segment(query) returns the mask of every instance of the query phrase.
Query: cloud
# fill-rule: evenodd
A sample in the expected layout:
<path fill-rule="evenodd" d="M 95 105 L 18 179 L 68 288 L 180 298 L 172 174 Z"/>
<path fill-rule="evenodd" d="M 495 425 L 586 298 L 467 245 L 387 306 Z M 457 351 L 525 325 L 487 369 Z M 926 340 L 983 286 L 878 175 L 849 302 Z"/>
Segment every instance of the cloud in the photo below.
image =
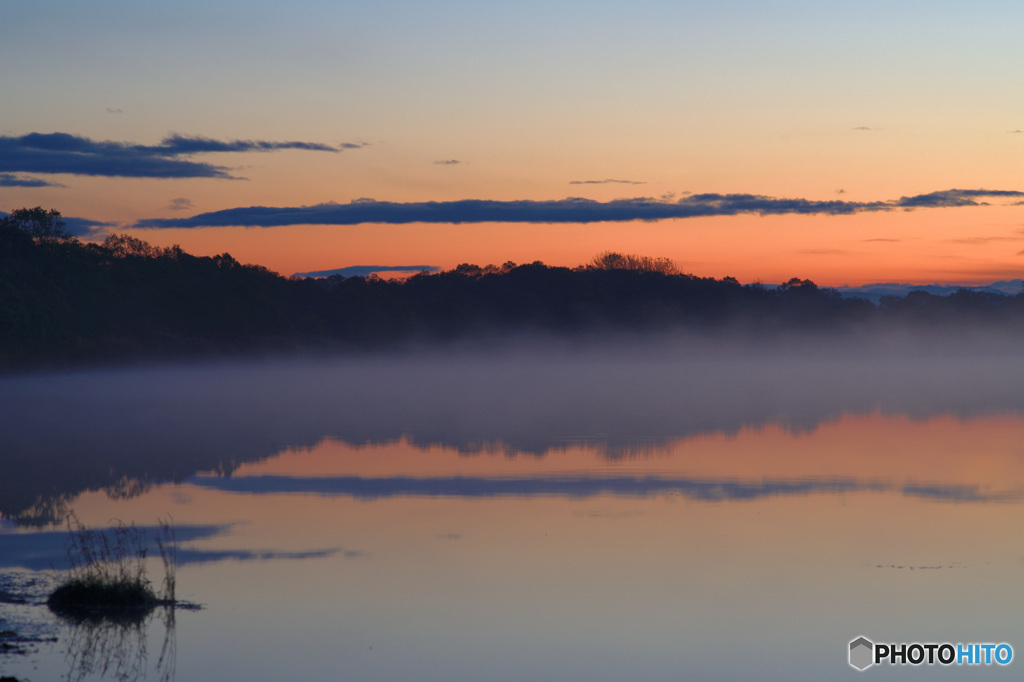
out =
<path fill-rule="evenodd" d="M 289 149 L 336 152 L 362 147 L 364 143 L 343 143 L 337 146 L 297 141 L 275 142 L 247 140 L 224 141 L 203 137 L 168 136 L 158 145 L 138 145 L 125 142 L 99 141 L 65 133 L 31 133 L 20 137 L 0 136 L 0 172 L 29 172 L 49 174 L 61 173 L 92 176 L 160 178 L 233 178 L 226 167 L 178 158 L 195 154 L 221 152 L 262 152 Z"/>
<path fill-rule="evenodd" d="M 449 159 L 445 160 L 437 160 L 433 162 L 436 165 L 457 165 L 461 163 L 461 161 L 454 159 Z"/>
<path fill-rule="evenodd" d="M 877 129 L 867 126 L 857 126 L 853 128 L 853 130 L 858 131 L 873 131 Z"/>
<path fill-rule="evenodd" d="M 32 177 L 21 176 L 9 173 L 0 173 L 0 187 L 29 187 L 33 188 L 40 187 L 64 187 L 64 185 Z"/>
<path fill-rule="evenodd" d="M 601 184 L 620 184 L 635 185 L 648 184 L 643 181 L 638 181 L 615 179 L 605 179 L 603 180 L 574 180 L 569 182 L 570 185 Z"/>
<path fill-rule="evenodd" d="M 324 144 L 292 141 L 288 142 L 275 142 L 244 140 L 222 141 L 204 137 L 188 137 L 177 135 L 172 135 L 165 138 L 160 145 L 148 147 L 136 147 L 163 156 L 173 156 L 189 154 L 219 152 L 237 152 L 270 151 L 286 149 L 298 149 L 303 150 L 337 152 L 343 149 L 356 149 L 366 144 L 345 143 L 340 147 L 334 147 Z"/>
<path fill-rule="evenodd" d="M 299 278 L 314 278 L 329 277 L 335 275 L 340 275 L 344 277 L 364 277 L 377 272 L 436 272 L 440 270 L 438 266 L 415 265 L 407 266 L 352 266 L 330 270 L 296 273 L 292 276 Z"/>
<path fill-rule="evenodd" d="M 666 201 L 645 197 L 600 202 L 583 198 L 544 201 L 524 200 L 511 201 L 473 200 L 404 203 L 359 199 L 346 204 L 330 203 L 298 207 L 241 207 L 200 214 L 191 217 L 142 220 L 132 226 L 138 228 L 181 228 L 235 226 L 253 226 L 266 227 L 307 224 L 328 225 L 435 223 L 587 223 L 643 220 L 647 221 L 746 214 L 767 215 L 839 215 L 907 209 L 985 205 L 977 200 L 984 197 L 1024 197 L 1024 192 L 1004 190 L 966 190 L 952 189 L 888 201 L 861 202 L 777 198 L 750 194 L 701 194 L 689 195 L 675 201 Z"/>
<path fill-rule="evenodd" d="M 902 197 L 898 200 L 897 205 L 906 208 L 933 207 L 948 207 L 988 205 L 984 202 L 975 201 L 978 199 L 988 197 L 1003 198 L 1024 196 L 1024 192 L 1008 190 L 966 190 L 952 189 L 950 190 L 940 191 L 909 197 Z"/>
<path fill-rule="evenodd" d="M 984 237 L 974 237 L 951 239 L 947 241 L 954 243 L 970 245 L 983 245 L 996 242 L 1010 242 L 1021 241 L 1024 237 L 1018 236 L 990 236 Z"/>
<path fill-rule="evenodd" d="M 189 210 L 193 208 L 191 200 L 183 197 L 171 199 L 168 205 L 168 209 L 176 211 L 185 210 Z"/>
<path fill-rule="evenodd" d="M 122 114 L 124 113 L 122 109 L 118 108 L 108 107 L 106 107 L 106 111 L 109 113 L 114 114 Z"/>
<path fill-rule="evenodd" d="M 65 224 L 65 229 L 73 235 L 78 236 L 88 236 L 101 231 L 107 228 L 114 227 L 115 223 L 96 221 L 83 218 L 71 217 L 62 217 L 61 219 Z"/>

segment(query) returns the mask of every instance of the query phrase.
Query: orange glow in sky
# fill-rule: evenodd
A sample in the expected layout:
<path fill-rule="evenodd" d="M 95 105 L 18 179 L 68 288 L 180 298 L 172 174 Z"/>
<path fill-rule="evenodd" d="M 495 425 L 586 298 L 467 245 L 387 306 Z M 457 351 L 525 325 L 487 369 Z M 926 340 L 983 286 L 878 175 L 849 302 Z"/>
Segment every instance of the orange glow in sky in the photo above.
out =
<path fill-rule="evenodd" d="M 867 0 L 861 11 L 787 0 L 772 5 L 639 2 L 624 13 L 617 3 L 591 2 L 584 13 L 571 0 L 476 8 L 445 2 L 427 8 L 402 0 L 345 7 L 312 2 L 293 12 L 266 3 L 257 8 L 232 1 L 188 13 L 189 40 L 181 41 L 181 18 L 146 8 L 93 7 L 53 14 L 29 4 L 4 20 L 11 38 L 0 45 L 0 59 L 20 66 L 5 83 L 4 129 L 0 131 L 0 211 L 40 205 L 90 223 L 77 229 L 91 240 L 124 230 L 158 245 L 178 244 L 197 256 L 224 253 L 286 275 L 347 267 L 529 262 L 576 266 L 606 249 L 672 259 L 693 275 L 775 283 L 797 276 L 827 285 L 885 282 L 972 284 L 1019 277 L 1024 270 L 1024 186 L 1019 169 L 1024 140 L 1016 65 L 1024 55 L 1018 32 L 1024 10 L 1011 2 L 994 11 L 948 2 L 922 15 L 908 6 Z M 516 222 L 304 224 L 244 229 L 203 217 L 213 212 L 263 207 L 293 209 L 368 198 L 401 204 L 462 201 L 548 202 L 577 197 L 601 202 L 642 198 L 666 202 L 700 194 L 743 195 L 810 202 L 889 202 L 956 189 L 1010 193 L 927 207 L 855 213 L 799 210 L 762 219 L 756 211 L 680 219 L 548 224 L 541 218 Z M 195 219 L 194 227 L 133 230 L 139 222 Z M 50 37 L 46 59 L 23 60 L 42 33 Z"/>

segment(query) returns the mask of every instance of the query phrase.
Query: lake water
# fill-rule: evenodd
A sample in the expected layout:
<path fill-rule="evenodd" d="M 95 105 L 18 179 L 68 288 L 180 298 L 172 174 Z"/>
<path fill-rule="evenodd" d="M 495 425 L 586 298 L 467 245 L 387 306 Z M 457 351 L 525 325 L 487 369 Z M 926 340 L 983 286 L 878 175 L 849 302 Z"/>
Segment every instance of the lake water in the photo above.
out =
<path fill-rule="evenodd" d="M 935 673 L 946 679 L 1009 678 L 1023 665 L 876 666 L 860 674 L 847 663 L 848 642 L 862 635 L 876 642 L 1006 642 L 1024 657 L 1024 354 L 896 346 L 828 354 L 810 347 L 763 350 L 662 345 L 580 349 L 550 347 L 469 354 L 451 352 L 88 371 L 1 378 L 0 575 L 31 598 L 27 604 L 0 603 L 1 626 L 57 639 L 29 645 L 27 655 L 0 655 L 0 671 L 23 679 L 334 680 L 819 680 L 862 675 L 891 679 Z M 145 527 L 172 516 L 178 539 L 177 595 L 204 607 L 151 618 L 139 632 L 96 632 L 64 624 L 36 602 L 64 564 L 67 512 L 101 529 L 119 520 Z"/>

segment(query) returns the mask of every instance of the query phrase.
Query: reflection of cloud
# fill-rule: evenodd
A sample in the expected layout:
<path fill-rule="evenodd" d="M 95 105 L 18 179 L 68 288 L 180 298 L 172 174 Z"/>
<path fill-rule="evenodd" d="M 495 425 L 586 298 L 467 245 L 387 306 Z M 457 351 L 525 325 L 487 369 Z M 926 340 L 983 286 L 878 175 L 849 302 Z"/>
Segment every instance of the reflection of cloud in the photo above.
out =
<path fill-rule="evenodd" d="M 225 560 L 254 561 L 280 559 L 301 559 L 322 558 L 340 554 L 348 559 L 363 556 L 361 552 L 340 547 L 300 552 L 282 552 L 270 550 L 218 550 L 181 547 L 183 543 L 205 540 L 224 534 L 232 528 L 231 524 L 212 524 L 208 525 L 175 526 L 173 530 L 177 547 L 177 564 L 206 563 Z M 0 533 L 0 568 L 23 568 L 31 570 L 64 569 L 68 567 L 67 552 L 68 533 L 62 529 L 25 533 Z M 145 539 L 157 537 L 161 529 L 153 527 L 139 527 Z"/>
<path fill-rule="evenodd" d="M 236 550 L 205 550 L 183 549 L 178 548 L 176 556 L 179 564 L 190 564 L 207 563 L 227 560 L 246 561 L 262 561 L 284 559 L 291 559 L 295 560 L 325 558 L 340 554 L 346 558 L 356 558 L 364 556 L 362 552 L 340 548 L 335 548 L 297 552 Z"/>
<path fill-rule="evenodd" d="M 252 140 L 237 140 L 223 141 L 204 137 L 168 136 L 157 145 L 141 145 L 124 142 L 100 141 L 65 133 L 31 133 L 20 137 L 0 136 L 0 172 L 29 172 L 55 174 L 61 173 L 94 176 L 162 178 L 231 178 L 226 168 L 206 163 L 184 160 L 177 157 L 203 153 L 224 152 L 262 152 L 289 149 L 335 152 L 366 146 L 354 143 L 343 143 L 337 146 L 297 141 L 275 142 Z"/>
<path fill-rule="evenodd" d="M 636 511 L 612 511 L 594 510 L 592 511 L 576 512 L 573 516 L 585 518 L 606 519 L 618 519 L 629 518 L 646 515 L 646 512 Z"/>
<path fill-rule="evenodd" d="M 905 495 L 942 501 L 963 502 L 995 502 L 1016 501 L 1022 499 L 1019 491 L 989 492 L 976 486 L 958 485 L 917 484 L 911 483 L 903 486 L 902 491 Z"/>
<path fill-rule="evenodd" d="M 986 492 L 977 486 L 908 484 L 900 487 L 878 482 L 849 479 L 801 479 L 769 480 L 750 482 L 728 479 L 673 478 L 657 476 L 627 477 L 554 476 L 531 478 L 505 477 L 494 478 L 472 477 L 298 477 L 262 475 L 237 477 L 195 477 L 190 482 L 198 486 L 228 492 L 251 494 L 300 494 L 330 496 L 349 496 L 359 499 L 374 499 L 399 496 L 450 497 L 551 496 L 578 498 L 606 495 L 645 497 L 664 494 L 677 494 L 700 501 L 731 501 L 820 493 L 831 494 L 861 492 L 899 492 L 907 496 L 955 502 L 1003 502 L 1021 500 L 1021 491 Z"/>
<path fill-rule="evenodd" d="M 570 185 L 602 184 L 618 184 L 637 185 L 648 184 L 644 181 L 638 181 L 615 179 L 605 179 L 603 180 L 574 180 L 569 182 Z"/>
<path fill-rule="evenodd" d="M 893 569 L 900 570 L 907 569 L 912 571 L 915 570 L 930 570 L 951 569 L 959 567 L 963 568 L 963 564 L 933 565 L 913 565 L 879 564 L 874 567 L 881 569 Z"/>
<path fill-rule="evenodd" d="M 0 567 L 7 568 L 19 567 L 34 570 L 41 570 L 52 567 L 59 569 L 67 568 L 67 541 L 69 536 L 67 530 L 49 530 L 29 533 L 11 534 L 0 533 Z M 202 525 L 175 526 L 174 531 L 176 543 L 204 540 L 228 531 L 231 526 L 220 524 Z M 141 527 L 137 529 L 146 537 L 157 537 L 159 529 L 155 527 Z M 89 529 L 98 533 L 104 533 L 105 529 Z"/>
<path fill-rule="evenodd" d="M 231 226 L 256 226 L 265 227 L 307 224 L 328 225 L 434 223 L 585 223 L 611 221 L 659 220 L 749 214 L 766 215 L 843 215 L 904 209 L 972 206 L 985 205 L 980 199 L 988 197 L 1024 197 L 1024 192 L 1012 190 L 967 190 L 953 189 L 906 197 L 889 201 L 863 202 L 777 198 L 750 194 L 691 194 L 672 202 L 643 197 L 602 202 L 581 198 L 544 201 L 524 200 L 507 201 L 487 200 L 432 201 L 403 203 L 358 199 L 346 204 L 331 203 L 297 207 L 242 207 L 200 214 L 187 218 L 152 219 L 139 221 L 134 228 L 177 228 Z"/>

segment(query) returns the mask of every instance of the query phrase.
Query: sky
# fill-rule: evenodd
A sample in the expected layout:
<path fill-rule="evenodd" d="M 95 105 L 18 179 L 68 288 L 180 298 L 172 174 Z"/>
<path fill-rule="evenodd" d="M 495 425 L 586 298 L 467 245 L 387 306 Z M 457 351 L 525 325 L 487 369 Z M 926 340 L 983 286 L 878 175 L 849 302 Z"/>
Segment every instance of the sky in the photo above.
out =
<path fill-rule="evenodd" d="M 875 282 L 980 283 L 1024 275 L 1024 141 L 1024 4 L 1014 1 L 801 1 L 521 0 L 517 2 L 373 0 L 137 3 L 124 1 L 6 0 L 0 7 L 6 38 L 0 42 L 0 211 L 39 205 L 59 210 L 84 240 L 122 232 L 199 255 L 224 253 L 287 275 L 349 267 L 542 262 L 573 267 L 609 250 L 673 259 L 685 273 L 771 283 L 801 277 L 829 286 Z"/>

